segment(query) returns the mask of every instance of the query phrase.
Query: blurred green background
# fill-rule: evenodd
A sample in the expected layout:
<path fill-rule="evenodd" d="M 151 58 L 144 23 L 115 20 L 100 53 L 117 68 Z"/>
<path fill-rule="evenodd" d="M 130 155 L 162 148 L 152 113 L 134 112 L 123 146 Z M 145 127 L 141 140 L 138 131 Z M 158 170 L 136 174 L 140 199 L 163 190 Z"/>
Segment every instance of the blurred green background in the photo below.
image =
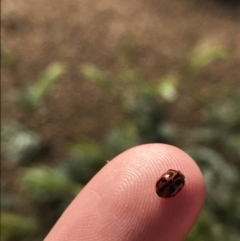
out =
<path fill-rule="evenodd" d="M 131 1 L 87 0 L 81 1 L 54 0 L 50 1 L 23 0 L 15 2 L 2 0 L 1 96 L 1 156 L 2 160 L 1 177 L 1 240 L 6 241 L 42 240 L 67 206 L 78 192 L 107 161 L 128 148 L 144 143 L 159 142 L 175 145 L 183 149 L 196 160 L 202 171 L 207 185 L 207 200 L 197 223 L 186 239 L 188 241 L 208 240 L 215 241 L 236 241 L 240 239 L 240 85 L 240 9 L 238 1 L 169 1 L 165 0 Z"/>

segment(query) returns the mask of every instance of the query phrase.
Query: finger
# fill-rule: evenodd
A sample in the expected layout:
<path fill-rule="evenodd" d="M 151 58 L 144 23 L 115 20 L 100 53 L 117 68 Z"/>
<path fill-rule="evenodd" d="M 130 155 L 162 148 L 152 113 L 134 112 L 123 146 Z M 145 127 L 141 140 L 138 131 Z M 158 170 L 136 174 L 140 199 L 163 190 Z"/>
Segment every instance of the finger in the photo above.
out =
<path fill-rule="evenodd" d="M 201 172 L 195 162 L 183 151 L 173 146 L 161 144 L 150 144 L 140 146 L 130 149 L 116 157 L 105 166 L 85 187 L 70 205 L 44 241 L 77 241 L 81 240 L 88 241 L 129 240 L 133 241 L 150 240 L 166 240 L 170 241 L 183 240 L 195 222 L 202 208 L 205 198 L 205 186 Z M 174 197 L 167 199 L 159 198 L 155 192 L 155 184 L 157 179 L 169 169 L 173 169 L 180 170 L 185 176 L 185 185 L 181 191 Z"/>

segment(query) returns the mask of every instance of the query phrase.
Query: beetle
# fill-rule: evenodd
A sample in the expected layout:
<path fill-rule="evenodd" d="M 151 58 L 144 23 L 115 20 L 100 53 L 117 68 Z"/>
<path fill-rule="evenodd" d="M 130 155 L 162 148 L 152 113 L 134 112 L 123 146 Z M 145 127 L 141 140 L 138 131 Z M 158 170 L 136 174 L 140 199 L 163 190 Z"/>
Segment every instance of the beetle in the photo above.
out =
<path fill-rule="evenodd" d="M 158 180 L 156 183 L 156 187 L 155 187 L 157 195 L 160 197 L 164 198 L 168 198 L 173 197 L 178 193 L 179 193 L 185 184 L 185 176 L 179 171 L 173 169 L 169 169 L 168 171 L 163 174 L 162 175 Z"/>

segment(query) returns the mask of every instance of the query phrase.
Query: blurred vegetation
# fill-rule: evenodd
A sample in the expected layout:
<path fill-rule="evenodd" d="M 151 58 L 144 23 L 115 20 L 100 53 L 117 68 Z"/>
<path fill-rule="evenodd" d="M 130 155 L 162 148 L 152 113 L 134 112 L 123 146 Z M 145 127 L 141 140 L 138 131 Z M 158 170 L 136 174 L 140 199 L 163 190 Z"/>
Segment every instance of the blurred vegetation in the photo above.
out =
<path fill-rule="evenodd" d="M 11 73 L 15 88 L 11 90 L 9 94 L 9 98 L 19 107 L 26 113 L 32 114 L 35 109 L 40 105 L 42 100 L 51 89 L 56 81 L 65 73 L 66 67 L 63 63 L 59 62 L 54 62 L 49 65 L 43 72 L 41 76 L 36 80 L 35 80 L 33 84 L 27 88 L 21 88 L 22 82 L 22 78 L 18 70 L 18 63 L 16 59 L 9 53 L 3 50 L 1 53 L 1 60 L 4 67 Z"/>
<path fill-rule="evenodd" d="M 177 74 L 165 76 L 157 80 L 150 80 L 146 78 L 140 68 L 134 64 L 134 52 L 135 44 L 130 41 L 123 45 L 119 55 L 117 72 L 106 72 L 92 64 L 86 64 L 80 67 L 79 72 L 80 77 L 98 86 L 121 105 L 124 118 L 120 126 L 109 131 L 105 140 L 100 144 L 93 141 L 86 143 L 68 143 L 68 157 L 55 167 L 48 167 L 35 165 L 30 167 L 22 167 L 20 186 L 21 203 L 20 207 L 29 204 L 33 210 L 33 215 L 27 218 L 20 213 L 21 208 L 14 213 L 8 205 L 2 205 L 2 219 L 1 224 L 3 240 L 27 240 L 26 236 L 31 237 L 43 237 L 76 194 L 108 160 L 126 149 L 142 143 L 161 142 L 175 145 L 185 150 L 196 160 L 204 175 L 207 186 L 207 201 L 198 221 L 186 240 L 191 241 L 205 240 L 218 241 L 224 240 L 235 241 L 239 240 L 240 234 L 240 196 L 239 189 L 240 178 L 238 174 L 240 167 L 240 113 L 239 109 L 240 103 L 240 89 L 232 90 L 226 101 L 222 102 L 213 96 L 211 99 L 202 93 L 199 100 L 199 92 L 195 89 L 197 101 L 200 101 L 201 110 L 206 120 L 204 127 L 192 128 L 172 122 L 169 115 L 177 106 L 187 113 L 187 106 L 186 99 L 180 91 L 185 85 L 191 82 L 203 70 L 218 60 L 227 58 L 229 54 L 225 47 L 206 45 L 198 46 L 188 53 L 185 59 L 184 69 Z M 63 64 L 55 63 L 48 68 L 42 78 L 33 86 L 22 92 L 17 98 L 24 110 L 31 111 L 39 105 L 41 100 L 57 78 L 64 72 Z M 43 217 L 42 210 L 49 214 Z M 17 165 L 21 165 L 21 162 L 13 162 Z M 5 193 L 2 198 L 7 198 Z"/>
<path fill-rule="evenodd" d="M 24 91 L 19 93 L 15 93 L 14 100 L 23 110 L 27 112 L 31 112 L 38 106 L 39 106 L 42 99 L 50 89 L 53 85 L 56 80 L 64 73 L 65 69 L 64 65 L 61 63 L 52 63 L 44 72 L 41 78 L 32 86 L 31 86 Z"/>
<path fill-rule="evenodd" d="M 29 236 L 34 234 L 38 232 L 38 226 L 37 221 L 31 218 L 27 218 L 21 215 L 17 214 L 6 213 L 2 212 L 1 215 L 1 235 L 4 239 L 5 240 L 13 240 L 25 238 L 27 234 Z"/>

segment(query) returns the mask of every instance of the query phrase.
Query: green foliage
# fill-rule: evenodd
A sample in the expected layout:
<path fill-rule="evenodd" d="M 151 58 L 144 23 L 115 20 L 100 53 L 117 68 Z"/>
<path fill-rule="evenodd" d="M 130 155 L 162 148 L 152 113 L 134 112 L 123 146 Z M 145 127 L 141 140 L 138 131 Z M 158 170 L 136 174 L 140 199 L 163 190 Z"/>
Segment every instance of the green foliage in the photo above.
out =
<path fill-rule="evenodd" d="M 204 209 L 200 215 L 197 223 L 193 228 L 186 239 L 186 241 L 191 241 L 214 240 L 223 241 L 228 240 L 226 234 L 224 230 L 224 226 L 218 223 L 210 213 Z"/>
<path fill-rule="evenodd" d="M 25 171 L 21 181 L 21 186 L 30 200 L 38 202 L 45 202 L 57 199 L 71 196 L 73 197 L 80 191 L 82 187 L 72 182 L 61 172 L 57 170 L 43 167 L 38 167 L 36 168 L 30 168 Z"/>
<path fill-rule="evenodd" d="M 18 64 L 19 62 L 16 57 L 12 54 L 8 52 L 3 49 L 1 52 L 1 58 L 3 66 L 9 71 L 12 76 L 12 80 L 13 84 L 12 89 L 10 92 L 9 97 L 13 102 L 25 112 L 30 114 L 41 104 L 42 100 L 46 94 L 50 91 L 56 80 L 60 78 L 66 71 L 66 67 L 63 63 L 59 62 L 52 62 L 43 72 L 40 78 L 36 80 L 34 84 L 26 89 L 20 90 L 22 87 L 23 78 L 19 73 L 19 69 Z"/>
<path fill-rule="evenodd" d="M 233 94 L 225 103 L 218 105 L 216 103 L 212 104 L 207 107 L 206 114 L 211 124 L 216 126 L 224 131 L 234 132 L 235 129 L 239 129 L 240 127 L 240 116 L 239 112 L 240 100 L 240 90 L 237 90 L 239 91 Z"/>
<path fill-rule="evenodd" d="M 13 240 L 18 240 L 24 237 L 30 237 L 38 232 L 39 230 L 36 220 L 35 220 L 31 217 L 27 217 L 17 214 L 2 212 L 1 215 L 1 239 L 8 241 Z"/>
<path fill-rule="evenodd" d="M 171 102 L 175 101 L 177 99 L 178 95 L 177 90 L 177 86 L 179 81 L 176 77 L 172 76 L 166 76 L 166 77 L 161 79 L 159 83 L 160 84 L 157 84 L 155 89 L 153 90 L 153 94 L 156 90 L 156 93 L 160 96 L 165 100 Z"/>
<path fill-rule="evenodd" d="M 31 86 L 27 89 L 21 92 L 16 92 L 13 97 L 12 97 L 17 104 L 19 106 L 25 111 L 28 113 L 32 113 L 33 112 L 35 108 L 39 106 L 44 96 L 48 93 L 55 82 L 59 77 L 63 75 L 65 71 L 65 67 L 62 63 L 56 62 L 48 66 L 41 77 L 36 81 L 36 83 Z"/>
<path fill-rule="evenodd" d="M 108 77 L 105 72 L 102 71 L 95 66 L 91 64 L 86 64 L 81 67 L 80 75 L 81 74 L 83 74 L 86 79 L 87 77 L 87 79 L 95 84 L 100 85 L 98 86 L 106 87 L 108 83 Z"/>
<path fill-rule="evenodd" d="M 61 165 L 59 166 L 60 170 L 66 174 L 69 178 L 78 183 L 85 184 L 89 181 L 100 168 L 105 164 L 107 160 L 105 159 L 107 155 L 102 146 L 96 143 L 87 143 L 79 144 L 81 143 L 77 143 L 75 144 L 70 144 L 69 147 L 69 156 L 67 160 Z"/>
<path fill-rule="evenodd" d="M 26 127 L 21 124 L 17 122 L 12 122 L 2 126 L 1 139 L 1 153 L 8 161 L 9 166 L 15 166 L 18 164 L 25 164 L 33 162 L 36 158 L 38 156 L 42 153 L 44 148 L 44 144 L 42 138 L 36 133 L 27 129 Z"/>
<path fill-rule="evenodd" d="M 222 46 L 212 45 L 208 43 L 204 43 L 204 44 L 196 46 L 188 55 L 188 61 L 187 68 L 190 72 L 192 75 L 196 74 L 200 71 L 208 66 L 215 61 L 219 59 L 224 59 L 228 57 L 228 51 Z"/>
<path fill-rule="evenodd" d="M 109 158 L 113 158 L 116 154 L 122 153 L 121 152 L 139 144 L 140 144 L 139 140 L 138 139 L 138 131 L 137 127 L 134 122 L 126 122 L 120 127 L 122 128 L 115 129 L 110 132 L 105 141 L 105 144 L 104 149 L 107 150 L 107 151 Z"/>

